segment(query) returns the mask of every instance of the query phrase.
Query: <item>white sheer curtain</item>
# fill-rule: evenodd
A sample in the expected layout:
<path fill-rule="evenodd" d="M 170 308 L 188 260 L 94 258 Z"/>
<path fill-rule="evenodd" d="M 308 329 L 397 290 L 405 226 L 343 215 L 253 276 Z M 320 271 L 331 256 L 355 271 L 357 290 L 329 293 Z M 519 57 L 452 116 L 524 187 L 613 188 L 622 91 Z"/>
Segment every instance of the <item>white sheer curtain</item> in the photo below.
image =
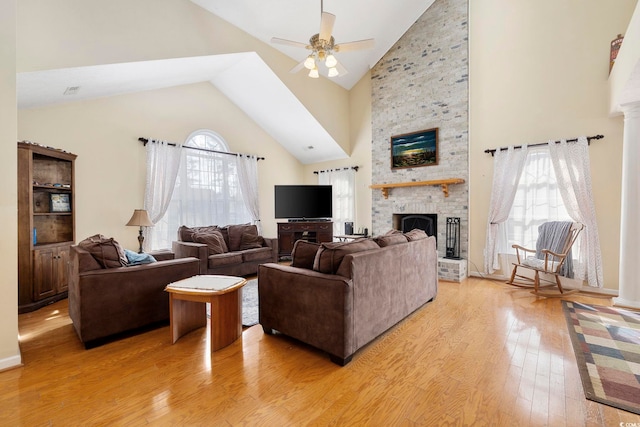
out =
<path fill-rule="evenodd" d="M 588 151 L 588 142 L 586 137 L 580 137 L 576 143 L 567 143 L 564 139 L 559 143 L 549 142 L 549 148 L 556 176 L 564 204 L 569 215 L 572 219 L 585 225 L 580 246 L 580 259 L 585 260 L 585 263 L 579 263 L 585 268 L 578 268 L 575 273 L 575 277 L 587 281 L 589 286 L 602 288 L 603 283 L 602 260 L 595 211 L 595 207 L 592 197 L 592 191 L 590 169 L 590 163 Z"/>
<path fill-rule="evenodd" d="M 506 233 L 505 222 L 508 218 L 514 199 L 517 187 L 529 149 L 525 145 L 520 149 L 515 149 L 512 145 L 506 150 L 496 150 L 494 157 L 494 172 L 487 227 L 484 255 L 484 271 L 490 274 L 496 270 L 500 269 L 497 244 L 499 232 Z"/>
<path fill-rule="evenodd" d="M 253 222 L 257 227 L 260 235 L 261 233 L 260 215 L 259 202 L 258 173 L 257 165 L 258 161 L 255 156 L 237 154 L 237 166 L 240 185 L 244 202 L 247 209 L 251 215 Z"/>
<path fill-rule="evenodd" d="M 150 232 L 153 237 L 153 249 L 170 248 L 172 243 L 176 238 L 178 228 L 182 225 L 197 226 L 239 224 L 251 222 L 252 218 L 245 205 L 240 187 L 237 165 L 236 156 L 222 153 L 218 153 L 194 149 L 190 149 L 189 145 L 185 145 L 181 157 L 181 163 L 172 197 L 164 216 L 157 222 Z"/>
<path fill-rule="evenodd" d="M 151 221 L 155 224 L 163 217 L 168 208 L 173 194 L 177 176 L 180 165 L 181 155 L 183 149 L 181 145 L 169 145 L 169 143 L 164 141 L 149 141 L 146 145 L 146 158 L 147 166 L 144 208 L 148 213 Z M 146 227 L 144 231 L 145 237 L 144 243 L 146 247 L 154 247 L 154 233 L 152 232 L 155 227 L 151 230 Z"/>
<path fill-rule="evenodd" d="M 332 185 L 332 205 L 333 213 L 332 218 L 334 230 L 334 235 L 343 235 L 345 222 L 354 222 L 355 216 L 355 179 L 356 170 L 352 168 L 347 169 L 333 170 L 319 172 L 318 183 L 321 185 Z"/>

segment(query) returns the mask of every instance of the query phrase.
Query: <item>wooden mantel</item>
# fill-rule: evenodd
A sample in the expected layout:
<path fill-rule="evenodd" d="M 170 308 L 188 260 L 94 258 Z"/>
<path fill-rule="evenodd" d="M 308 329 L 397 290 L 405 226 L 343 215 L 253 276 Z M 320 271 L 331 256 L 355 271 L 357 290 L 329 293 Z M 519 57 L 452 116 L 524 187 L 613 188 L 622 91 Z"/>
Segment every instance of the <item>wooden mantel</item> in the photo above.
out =
<path fill-rule="evenodd" d="M 445 197 L 448 197 L 449 193 L 448 189 L 448 185 L 453 184 L 460 184 L 465 182 L 465 180 L 460 178 L 450 178 L 452 179 L 432 180 L 428 181 L 406 182 L 399 183 L 381 184 L 374 184 L 369 187 L 375 189 L 381 189 L 383 195 L 386 200 L 389 195 L 389 189 L 399 187 L 422 186 L 433 186 L 440 185 Z"/>

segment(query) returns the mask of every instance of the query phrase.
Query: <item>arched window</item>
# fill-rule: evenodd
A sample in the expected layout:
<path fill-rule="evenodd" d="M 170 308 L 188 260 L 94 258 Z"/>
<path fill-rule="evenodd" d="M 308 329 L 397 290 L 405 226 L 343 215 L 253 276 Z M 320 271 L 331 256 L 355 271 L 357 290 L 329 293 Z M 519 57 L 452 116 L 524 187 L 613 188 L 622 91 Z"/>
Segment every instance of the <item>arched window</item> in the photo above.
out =
<path fill-rule="evenodd" d="M 198 130 L 189 135 L 185 142 L 175 187 L 168 210 L 161 220 L 153 228 L 152 249 L 170 248 L 180 225 L 197 226 L 238 224 L 251 222 L 251 217 L 242 198 L 235 156 L 228 154 L 229 150 L 227 144 L 220 135 L 210 130 Z"/>

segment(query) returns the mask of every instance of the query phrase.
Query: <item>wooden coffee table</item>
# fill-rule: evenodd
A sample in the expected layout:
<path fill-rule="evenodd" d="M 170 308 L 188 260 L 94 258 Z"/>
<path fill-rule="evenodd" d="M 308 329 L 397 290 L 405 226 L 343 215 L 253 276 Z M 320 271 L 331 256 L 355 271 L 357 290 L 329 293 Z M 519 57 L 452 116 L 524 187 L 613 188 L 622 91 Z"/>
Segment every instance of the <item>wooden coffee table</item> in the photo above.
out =
<path fill-rule="evenodd" d="M 229 345 L 239 338 L 242 332 L 242 302 L 240 291 L 247 281 L 241 277 L 217 275 L 199 275 L 172 283 L 165 287 L 165 291 L 170 292 L 170 325 L 173 344 L 186 333 L 207 325 L 206 302 L 211 304 L 210 340 L 212 353 Z"/>

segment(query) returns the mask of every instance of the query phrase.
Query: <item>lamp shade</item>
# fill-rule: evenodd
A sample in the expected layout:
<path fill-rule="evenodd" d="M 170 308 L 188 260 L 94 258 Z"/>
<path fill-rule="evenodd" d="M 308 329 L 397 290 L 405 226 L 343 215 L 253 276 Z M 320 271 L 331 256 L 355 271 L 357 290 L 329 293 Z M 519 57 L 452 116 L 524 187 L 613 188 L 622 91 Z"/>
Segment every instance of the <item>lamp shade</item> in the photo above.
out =
<path fill-rule="evenodd" d="M 154 224 L 150 219 L 146 210 L 142 209 L 136 209 L 133 214 L 131 218 L 126 225 L 129 226 L 141 226 L 139 227 L 148 226 L 153 226 Z"/>

